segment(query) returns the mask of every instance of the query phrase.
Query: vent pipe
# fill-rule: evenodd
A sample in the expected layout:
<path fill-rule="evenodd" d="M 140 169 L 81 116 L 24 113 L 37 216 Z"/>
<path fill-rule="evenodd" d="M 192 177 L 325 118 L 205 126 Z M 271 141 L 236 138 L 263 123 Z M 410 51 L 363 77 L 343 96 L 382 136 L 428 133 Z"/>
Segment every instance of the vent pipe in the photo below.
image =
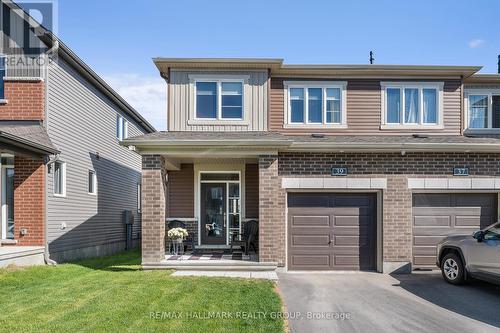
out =
<path fill-rule="evenodd" d="M 500 73 L 500 53 L 498 56 L 498 66 L 497 71 L 499 75 Z"/>

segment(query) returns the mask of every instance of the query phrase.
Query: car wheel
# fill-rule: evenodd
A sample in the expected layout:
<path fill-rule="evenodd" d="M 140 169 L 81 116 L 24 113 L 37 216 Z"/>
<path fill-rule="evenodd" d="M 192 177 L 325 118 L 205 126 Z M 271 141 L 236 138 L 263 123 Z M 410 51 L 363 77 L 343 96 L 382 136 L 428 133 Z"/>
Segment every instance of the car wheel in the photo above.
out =
<path fill-rule="evenodd" d="M 446 282 L 457 285 L 463 283 L 465 279 L 464 266 L 460 257 L 453 253 L 449 253 L 442 260 L 441 269 L 443 277 Z"/>

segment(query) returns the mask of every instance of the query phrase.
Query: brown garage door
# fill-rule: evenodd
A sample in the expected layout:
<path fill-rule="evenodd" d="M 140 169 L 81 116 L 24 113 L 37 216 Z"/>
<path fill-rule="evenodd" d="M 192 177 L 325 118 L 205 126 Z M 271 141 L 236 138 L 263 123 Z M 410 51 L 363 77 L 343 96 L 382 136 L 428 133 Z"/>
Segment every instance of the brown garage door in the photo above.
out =
<path fill-rule="evenodd" d="M 468 194 L 462 193 L 460 194 L 413 194 L 413 264 L 414 268 L 435 268 L 436 256 L 435 258 L 436 245 L 444 236 L 452 234 L 472 234 L 473 231 L 486 226 L 496 221 L 497 211 L 497 194 Z"/>
<path fill-rule="evenodd" d="M 376 270 L 376 194 L 342 194 L 320 193 L 289 193 L 288 198 L 288 268 L 294 270 Z"/>

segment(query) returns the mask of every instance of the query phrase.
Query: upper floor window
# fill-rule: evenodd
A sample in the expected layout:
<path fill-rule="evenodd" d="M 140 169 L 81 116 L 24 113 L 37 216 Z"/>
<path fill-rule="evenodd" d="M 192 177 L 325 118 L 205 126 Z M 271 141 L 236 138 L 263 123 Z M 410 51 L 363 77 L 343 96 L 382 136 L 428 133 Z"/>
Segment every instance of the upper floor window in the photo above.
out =
<path fill-rule="evenodd" d="M 420 126 L 425 127 L 429 126 L 433 127 L 442 126 L 442 99 L 443 83 L 419 83 L 409 82 L 405 83 L 391 82 L 382 82 L 382 126 L 391 127 L 407 127 Z"/>
<path fill-rule="evenodd" d="M 65 163 L 61 161 L 55 161 L 54 164 L 54 195 L 57 196 L 65 196 L 66 194 L 66 163 Z"/>
<path fill-rule="evenodd" d="M 119 115 L 117 115 L 116 126 L 116 135 L 119 140 L 123 140 L 127 138 L 128 138 L 128 122 L 123 116 Z"/>
<path fill-rule="evenodd" d="M 466 94 L 467 104 L 466 109 L 467 111 L 468 129 L 500 129 L 500 91 L 479 91 L 470 91 Z"/>
<path fill-rule="evenodd" d="M 4 84 L 5 70 L 5 56 L 0 55 L 0 100 L 4 100 L 5 98 Z"/>
<path fill-rule="evenodd" d="M 88 193 L 91 194 L 97 194 L 97 181 L 96 172 L 93 170 L 88 170 Z"/>
<path fill-rule="evenodd" d="M 195 81 L 196 98 L 195 102 L 196 108 L 196 119 L 222 120 L 239 120 L 243 119 L 243 81 L 236 81 L 220 80 L 210 81 Z"/>
<path fill-rule="evenodd" d="M 287 81 L 284 83 L 286 96 L 288 100 L 286 109 L 285 126 L 305 126 L 309 127 L 320 126 L 346 126 L 346 82 L 301 82 Z"/>

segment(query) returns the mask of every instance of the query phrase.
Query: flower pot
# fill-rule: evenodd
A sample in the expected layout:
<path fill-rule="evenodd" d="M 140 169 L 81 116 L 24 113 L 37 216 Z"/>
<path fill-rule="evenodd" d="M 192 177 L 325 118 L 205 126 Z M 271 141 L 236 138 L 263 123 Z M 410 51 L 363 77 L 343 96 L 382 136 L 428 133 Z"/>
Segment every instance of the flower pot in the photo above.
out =
<path fill-rule="evenodd" d="M 176 239 L 172 239 L 172 242 L 175 244 L 180 244 L 184 241 L 183 240 L 182 238 L 178 238 Z"/>

